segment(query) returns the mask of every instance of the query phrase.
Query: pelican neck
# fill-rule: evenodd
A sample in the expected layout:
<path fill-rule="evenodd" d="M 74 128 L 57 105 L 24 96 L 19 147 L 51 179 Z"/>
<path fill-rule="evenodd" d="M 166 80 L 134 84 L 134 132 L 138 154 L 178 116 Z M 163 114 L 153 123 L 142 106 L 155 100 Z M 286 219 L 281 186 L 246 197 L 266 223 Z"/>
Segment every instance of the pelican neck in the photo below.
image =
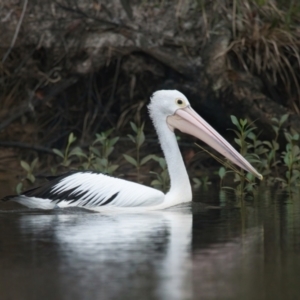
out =
<path fill-rule="evenodd" d="M 170 189 L 168 193 L 174 195 L 182 197 L 190 197 L 191 192 L 191 188 L 189 179 L 187 171 L 177 142 L 175 134 L 168 127 L 166 123 L 164 123 L 163 126 L 159 126 L 159 128 L 156 128 L 161 147 L 165 157 L 167 165 L 170 178 Z M 187 200 L 191 202 L 191 199 Z"/>

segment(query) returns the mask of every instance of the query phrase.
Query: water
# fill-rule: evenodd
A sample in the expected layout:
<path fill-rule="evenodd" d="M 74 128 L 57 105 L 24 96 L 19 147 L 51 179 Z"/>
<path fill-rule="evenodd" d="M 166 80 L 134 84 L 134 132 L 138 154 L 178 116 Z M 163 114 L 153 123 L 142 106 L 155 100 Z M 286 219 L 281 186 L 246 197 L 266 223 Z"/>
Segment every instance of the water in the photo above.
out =
<path fill-rule="evenodd" d="M 198 202 L 192 206 L 187 205 L 168 211 L 140 213 L 105 214 L 95 213 L 82 209 L 65 209 L 54 211 L 28 210 L 12 204 L 0 204 L 0 300 L 31 299 L 172 299 L 299 299 L 300 265 L 300 195 L 291 196 L 263 189 L 256 200 L 239 201 L 211 187 L 207 192 L 198 192 L 193 199 Z"/>

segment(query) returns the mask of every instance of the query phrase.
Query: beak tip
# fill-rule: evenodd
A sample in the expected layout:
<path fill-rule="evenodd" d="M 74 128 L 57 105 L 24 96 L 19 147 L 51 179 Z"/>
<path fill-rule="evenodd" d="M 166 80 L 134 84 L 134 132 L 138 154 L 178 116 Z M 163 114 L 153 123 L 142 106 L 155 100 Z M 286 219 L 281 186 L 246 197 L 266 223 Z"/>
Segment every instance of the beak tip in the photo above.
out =
<path fill-rule="evenodd" d="M 263 179 L 263 175 L 259 174 L 258 177 L 262 182 Z"/>

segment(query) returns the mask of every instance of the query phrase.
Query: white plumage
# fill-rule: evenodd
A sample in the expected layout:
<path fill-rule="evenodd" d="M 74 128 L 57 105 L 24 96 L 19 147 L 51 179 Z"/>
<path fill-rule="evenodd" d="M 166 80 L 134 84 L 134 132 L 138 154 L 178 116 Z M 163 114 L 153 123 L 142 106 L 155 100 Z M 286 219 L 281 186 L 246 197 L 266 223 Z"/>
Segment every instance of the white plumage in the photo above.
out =
<path fill-rule="evenodd" d="M 192 191 L 188 176 L 176 139 L 174 132 L 176 128 L 184 132 L 195 136 L 207 143 L 237 165 L 261 179 L 262 177 L 238 152 L 192 109 L 186 97 L 181 93 L 175 90 L 162 90 L 154 93 L 148 106 L 150 116 L 157 132 L 159 140 L 167 162 L 171 185 L 169 191 L 166 195 L 155 189 L 125 180 L 90 171 L 80 171 L 62 175 L 40 187 L 26 192 L 19 196 L 8 196 L 3 200 L 12 200 L 32 208 L 52 209 L 56 207 L 79 206 L 95 210 L 113 209 L 119 207 L 147 209 L 162 209 L 192 200 Z"/>

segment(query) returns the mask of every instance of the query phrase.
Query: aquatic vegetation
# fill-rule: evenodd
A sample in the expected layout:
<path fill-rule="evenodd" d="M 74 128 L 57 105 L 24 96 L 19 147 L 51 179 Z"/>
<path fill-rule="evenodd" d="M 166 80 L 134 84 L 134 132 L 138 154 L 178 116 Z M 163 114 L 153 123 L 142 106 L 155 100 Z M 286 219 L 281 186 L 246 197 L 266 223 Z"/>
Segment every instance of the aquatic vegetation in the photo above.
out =
<path fill-rule="evenodd" d="M 53 149 L 53 152 L 63 159 L 63 160 L 60 164 L 62 165 L 60 166 L 67 167 L 71 165 L 73 155 L 74 156 L 78 157 L 81 156 L 86 157 L 86 156 L 81 149 L 82 148 L 76 147 L 71 150 L 71 145 L 75 142 L 77 138 L 75 137 L 73 133 L 70 133 L 69 137 L 68 138 L 68 142 L 65 150 L 63 151 L 62 151 L 58 149 Z"/>
<path fill-rule="evenodd" d="M 238 145 L 240 153 L 264 176 L 263 184 L 270 185 L 276 184 L 283 188 L 293 188 L 299 186 L 300 174 L 300 149 L 298 145 L 300 138 L 299 134 L 293 131 L 289 132 L 282 130 L 283 125 L 288 119 L 288 114 L 282 116 L 279 120 L 275 118 L 272 119 L 273 123 L 274 138 L 270 141 L 263 141 L 259 139 L 259 134 L 256 133 L 257 129 L 253 123 L 249 123 L 247 119 L 239 119 L 234 116 L 230 117 L 235 129 L 230 129 L 235 135 L 234 141 Z M 76 145 L 77 139 L 73 133 L 69 134 L 65 149 L 53 149 L 53 152 L 60 161 L 50 169 L 53 175 L 57 173 L 71 168 L 81 170 L 94 170 L 112 175 L 112 174 L 119 175 L 122 173 L 115 174 L 116 170 L 120 167 L 120 163 L 113 162 L 114 158 L 111 156 L 119 139 L 119 136 L 113 136 L 114 128 L 97 134 L 87 149 Z M 141 153 L 146 153 L 140 149 L 145 145 L 144 122 L 140 127 L 130 121 L 130 126 L 133 133 L 126 135 L 135 147 L 122 155 L 125 161 L 133 166 L 136 170 L 137 181 L 140 182 L 140 168 L 151 161 L 156 163 L 155 171 L 149 171 L 149 174 L 155 177 L 150 183 L 154 187 L 167 192 L 170 182 L 169 176 L 165 159 L 151 153 L 143 157 Z M 223 188 L 234 190 L 238 196 L 242 196 L 248 193 L 255 193 L 257 188 L 258 182 L 251 174 L 246 174 L 228 161 L 219 157 L 207 149 L 197 145 L 198 146 L 222 164 L 217 173 L 220 179 L 220 186 Z M 26 171 L 26 175 L 22 181 L 18 183 L 16 189 L 19 194 L 23 190 L 23 181 L 26 180 L 32 185 L 35 181 L 34 173 L 38 162 L 38 157 L 30 163 L 28 163 L 22 159 L 21 163 L 22 168 Z M 210 183 L 210 176 L 204 175 L 200 178 L 192 176 L 192 180 L 194 188 L 204 187 L 207 188 Z M 278 140 L 280 136 L 284 136 L 287 143 L 284 150 L 280 149 Z M 234 186 L 224 186 L 224 181 L 227 176 L 233 176 Z M 135 155 L 128 155 L 134 151 Z"/>
<path fill-rule="evenodd" d="M 237 145 L 239 146 L 240 152 L 248 161 L 260 171 L 261 171 L 258 165 L 260 161 L 259 159 L 259 155 L 255 152 L 261 144 L 256 138 L 254 132 L 256 128 L 248 123 L 247 119 L 242 119 L 238 120 L 235 116 L 231 116 L 231 122 L 235 125 L 237 129 L 232 129 L 236 136 L 234 140 Z M 237 185 L 236 184 L 235 190 L 239 196 L 243 196 L 247 192 L 254 192 L 256 183 L 254 176 L 250 174 L 245 175 L 244 170 L 236 171 L 236 167 L 230 166 L 234 173 L 234 181 Z M 227 172 L 224 170 L 223 166 L 219 171 L 220 178 L 223 180 Z M 252 145 L 249 141 L 255 142 Z"/>
<path fill-rule="evenodd" d="M 223 179 L 224 179 L 227 172 L 225 167 L 223 166 L 219 168 L 218 174 L 220 178 L 220 185 L 221 187 L 223 183 Z"/>
<path fill-rule="evenodd" d="M 123 156 L 126 160 L 128 162 L 136 168 L 137 174 L 137 181 L 140 182 L 140 167 L 146 163 L 151 159 L 153 158 L 152 155 L 148 155 L 144 157 L 141 160 L 140 155 L 140 150 L 145 141 L 144 126 L 144 122 L 139 128 L 135 123 L 131 122 L 130 121 L 130 125 L 135 135 L 128 134 L 128 136 L 133 143 L 135 144 L 136 152 L 136 156 L 135 158 L 127 154 L 123 154 Z"/>
<path fill-rule="evenodd" d="M 23 186 L 23 181 L 26 180 L 27 180 L 32 184 L 34 183 L 36 179 L 34 175 L 35 168 L 37 167 L 38 161 L 39 160 L 37 156 L 30 164 L 23 160 L 20 161 L 20 164 L 22 168 L 26 171 L 26 177 L 19 182 L 16 187 L 16 193 L 19 194 L 22 192 Z"/>
<path fill-rule="evenodd" d="M 288 142 L 286 146 L 286 150 L 282 152 L 281 156 L 283 160 L 284 164 L 286 168 L 285 177 L 282 179 L 280 179 L 281 183 L 282 183 L 283 187 L 287 187 L 290 189 L 291 187 L 296 185 L 299 186 L 300 174 L 300 150 L 298 145 L 297 145 L 299 141 L 299 134 L 297 133 L 289 134 L 291 133 L 285 133 L 285 136 Z"/>
<path fill-rule="evenodd" d="M 113 151 L 115 145 L 119 139 L 119 137 L 110 137 L 110 136 L 114 129 L 111 129 L 96 135 L 96 137 L 89 147 L 87 153 L 81 148 L 82 147 L 77 146 L 72 149 L 70 147 L 76 140 L 76 138 L 72 132 L 69 136 L 68 141 L 65 151 L 61 151 L 57 149 L 53 149 L 53 152 L 64 160 L 59 164 L 64 167 L 69 167 L 71 163 L 75 162 L 78 169 L 88 170 L 89 169 L 94 170 L 108 174 L 112 175 L 119 165 L 112 164 L 109 159 L 109 157 Z M 100 144 L 99 150 L 97 144 Z"/>
<path fill-rule="evenodd" d="M 161 169 L 161 172 L 158 172 L 150 171 L 150 175 L 151 174 L 155 175 L 156 179 L 152 180 L 150 185 L 161 190 L 164 192 L 165 192 L 169 189 L 170 185 L 170 180 L 166 161 L 164 157 L 160 157 L 155 155 L 152 155 L 152 159 L 158 163 Z"/>
<path fill-rule="evenodd" d="M 88 151 L 78 146 L 72 147 L 77 139 L 73 133 L 69 134 L 65 149 L 60 150 L 55 148 L 53 152 L 61 162 L 51 167 L 52 176 L 70 169 L 87 170 L 93 170 L 112 175 L 119 166 L 111 162 L 109 157 L 114 150 L 114 146 L 120 138 L 118 137 L 110 137 L 110 136 L 114 129 L 111 129 L 96 135 L 95 139 L 88 148 Z M 38 161 L 38 157 L 31 162 L 31 163 L 21 160 L 21 166 L 27 173 L 26 178 L 32 185 L 35 181 L 34 170 Z M 16 191 L 19 195 L 23 188 L 23 180 L 16 186 Z M 96 146 L 100 144 L 100 147 Z"/>
<path fill-rule="evenodd" d="M 199 177 L 194 177 L 192 178 L 193 186 L 196 190 L 197 189 L 201 187 L 206 190 L 208 187 L 208 185 L 211 185 L 210 177 L 206 175 L 205 175 L 198 178 Z"/>
<path fill-rule="evenodd" d="M 237 129 L 232 129 L 236 136 L 235 141 L 238 146 L 239 146 L 241 154 L 246 157 L 249 162 L 254 165 L 265 178 L 264 182 L 268 185 L 274 184 L 278 184 L 283 188 L 290 188 L 299 186 L 300 174 L 300 149 L 298 145 L 299 141 L 299 134 L 291 130 L 291 132 L 283 132 L 287 143 L 284 151 L 281 151 L 279 146 L 278 139 L 281 132 L 282 135 L 282 125 L 288 120 L 288 114 L 282 116 L 280 120 L 273 118 L 272 120 L 274 125 L 272 127 L 276 137 L 270 141 L 263 141 L 259 140 L 258 136 L 255 132 L 256 128 L 245 119 L 238 120 L 235 116 L 231 116 L 231 120 Z M 218 171 L 221 187 L 225 176 L 232 171 L 227 170 L 232 169 L 235 177 L 234 181 L 239 184 L 234 188 L 240 195 L 244 192 L 254 192 L 257 184 L 254 177 L 250 174 L 244 175 L 244 171 L 237 171 L 234 167 L 219 159 L 219 160 L 223 165 Z"/>
<path fill-rule="evenodd" d="M 110 157 L 114 150 L 116 144 L 119 140 L 119 137 L 112 136 L 114 129 L 109 129 L 109 130 L 96 134 L 96 137 L 87 150 L 74 144 L 77 140 L 76 136 L 72 133 L 69 134 L 65 150 L 53 149 L 53 152 L 60 161 L 58 164 L 51 167 L 51 173 L 54 175 L 70 169 L 87 170 L 95 170 L 112 176 L 119 167 L 119 164 L 113 163 Z M 136 168 L 137 174 L 137 181 L 140 182 L 140 168 L 151 160 L 157 162 L 161 170 L 160 172 L 149 172 L 157 177 L 156 179 L 151 181 L 151 185 L 166 192 L 169 186 L 169 176 L 165 159 L 152 154 L 147 155 L 141 158 L 141 147 L 145 144 L 144 123 L 139 127 L 134 123 L 130 122 L 131 129 L 135 134 L 128 134 L 128 139 L 135 144 L 135 148 L 136 156 L 134 157 L 127 154 L 123 154 L 124 159 L 134 167 Z M 33 173 L 37 163 L 38 157 L 30 164 L 22 160 L 21 165 L 27 173 L 26 177 L 32 185 L 35 181 Z M 21 181 L 16 188 L 18 195 L 23 189 L 23 183 Z"/>
<path fill-rule="evenodd" d="M 88 160 L 81 165 L 84 170 L 93 169 L 97 171 L 105 173 L 111 175 L 117 170 L 119 166 L 117 164 L 113 164 L 110 160 L 110 156 L 114 150 L 114 146 L 118 141 L 120 137 L 110 137 L 114 129 L 111 129 L 96 135 L 96 139 L 94 140 L 89 148 Z M 100 150 L 98 149 L 97 144 L 100 144 Z"/>

